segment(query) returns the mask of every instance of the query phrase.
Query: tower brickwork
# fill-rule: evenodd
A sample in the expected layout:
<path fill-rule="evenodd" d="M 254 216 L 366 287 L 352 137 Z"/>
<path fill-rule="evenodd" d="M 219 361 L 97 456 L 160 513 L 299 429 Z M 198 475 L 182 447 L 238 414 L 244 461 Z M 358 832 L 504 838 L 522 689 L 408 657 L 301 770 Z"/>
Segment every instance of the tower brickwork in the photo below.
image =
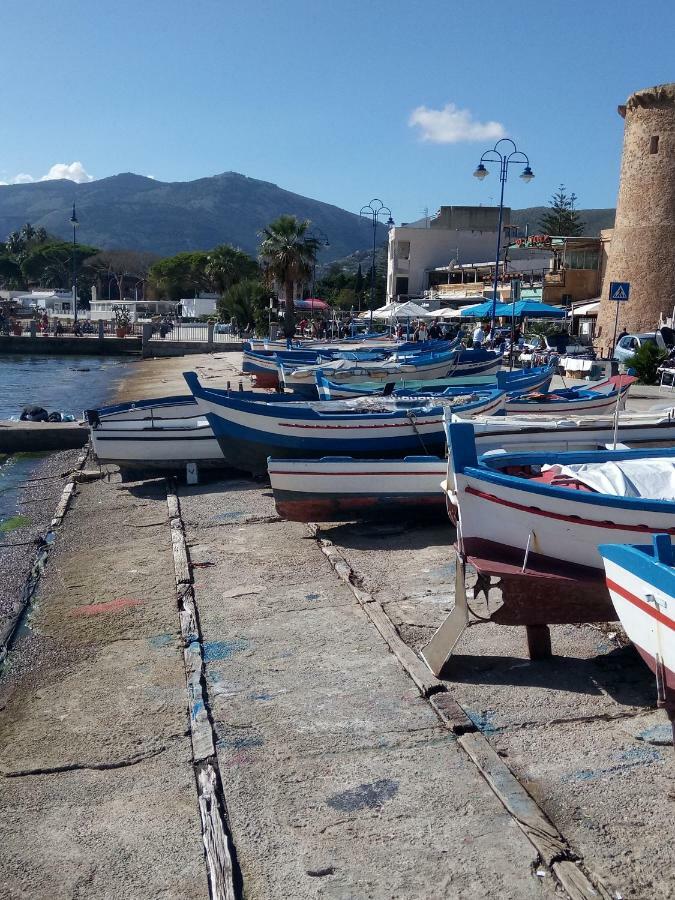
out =
<path fill-rule="evenodd" d="M 611 350 L 617 305 L 609 300 L 609 282 L 614 281 L 630 281 L 630 301 L 620 304 L 618 331 L 625 327 L 628 332 L 653 331 L 658 325 L 661 314 L 671 316 L 675 305 L 675 84 L 671 83 L 638 91 L 631 95 L 619 112 L 625 120 L 624 140 L 616 218 L 603 284 L 598 322 L 597 341 L 605 354 Z"/>

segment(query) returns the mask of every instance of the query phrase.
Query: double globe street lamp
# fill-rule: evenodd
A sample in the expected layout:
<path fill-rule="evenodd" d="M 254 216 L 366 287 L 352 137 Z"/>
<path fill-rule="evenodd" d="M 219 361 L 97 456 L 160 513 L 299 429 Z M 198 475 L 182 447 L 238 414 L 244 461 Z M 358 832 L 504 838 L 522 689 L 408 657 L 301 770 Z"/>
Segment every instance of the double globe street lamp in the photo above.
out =
<path fill-rule="evenodd" d="M 474 173 L 475 177 L 482 181 L 490 173 L 483 163 L 488 162 L 497 162 L 500 167 L 500 179 L 501 185 L 496 255 L 491 317 L 491 329 L 494 331 L 498 290 L 503 216 L 504 200 L 504 189 L 508 174 L 508 167 L 513 164 L 525 165 L 519 177 L 528 184 L 534 177 L 529 160 L 526 154 L 518 150 L 516 144 L 511 139 L 503 138 L 496 143 L 493 149 L 484 152 Z"/>
<path fill-rule="evenodd" d="M 378 198 L 374 198 L 369 204 L 363 207 L 360 212 L 360 216 L 366 219 L 370 219 L 372 224 L 373 236 L 370 288 L 370 330 L 372 331 L 373 314 L 375 298 L 375 265 L 376 251 L 377 229 L 381 219 L 388 215 L 386 224 L 389 228 L 395 224 L 393 219 L 391 210 Z"/>

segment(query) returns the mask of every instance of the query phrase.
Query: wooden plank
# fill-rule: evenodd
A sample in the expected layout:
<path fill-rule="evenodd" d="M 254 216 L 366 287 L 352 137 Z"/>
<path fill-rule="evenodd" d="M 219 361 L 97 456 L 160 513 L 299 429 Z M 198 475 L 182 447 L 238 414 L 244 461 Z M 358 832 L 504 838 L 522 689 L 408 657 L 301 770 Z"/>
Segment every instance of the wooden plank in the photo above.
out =
<path fill-rule="evenodd" d="M 456 552 L 454 607 L 438 628 L 430 640 L 421 650 L 422 657 L 434 675 L 440 676 L 461 636 L 469 625 L 469 612 L 466 594 L 464 561 L 460 554 Z"/>
<path fill-rule="evenodd" d="M 481 733 L 465 733 L 457 740 L 481 772 L 494 792 L 534 846 L 548 867 L 554 860 L 568 855 L 568 845 L 562 836 Z"/>
<path fill-rule="evenodd" d="M 571 900 L 613 900 L 614 895 L 608 891 L 602 883 L 597 880 L 593 882 L 589 879 L 576 862 L 569 860 L 564 860 L 553 863 L 553 871 Z"/>
<path fill-rule="evenodd" d="M 195 640 L 184 649 L 184 654 L 190 723 L 194 759 L 197 763 L 215 754 L 215 750 L 212 731 L 202 689 L 203 664 L 200 644 Z"/>
<path fill-rule="evenodd" d="M 199 807 L 202 823 L 203 839 L 208 869 L 212 900 L 235 900 L 232 857 L 228 835 L 225 827 L 223 814 L 217 793 L 217 776 L 211 762 L 199 767 L 197 771 L 197 779 L 199 798 Z"/>
<path fill-rule="evenodd" d="M 469 717 L 461 706 L 448 691 L 442 691 L 435 694 L 429 698 L 429 702 L 439 717 L 448 728 L 458 735 L 464 734 L 468 732 L 477 731 L 476 725 Z"/>
<path fill-rule="evenodd" d="M 191 583 L 191 577 L 189 564 L 187 556 L 187 549 L 184 535 L 182 527 L 175 527 L 172 520 L 171 533 L 172 547 L 174 560 L 175 576 L 177 586 Z"/>
<path fill-rule="evenodd" d="M 184 646 L 188 645 L 194 641 L 200 641 L 199 628 L 197 618 L 194 594 L 194 588 L 190 585 L 181 585 L 178 594 L 179 617 Z"/>
<path fill-rule="evenodd" d="M 402 639 L 391 620 L 382 607 L 371 595 L 356 584 L 358 580 L 349 564 L 332 542 L 320 538 L 318 545 L 331 564 L 338 575 L 350 588 L 355 597 L 410 677 L 414 682 L 424 697 L 443 689 L 443 684 L 431 674 L 426 665 Z"/>

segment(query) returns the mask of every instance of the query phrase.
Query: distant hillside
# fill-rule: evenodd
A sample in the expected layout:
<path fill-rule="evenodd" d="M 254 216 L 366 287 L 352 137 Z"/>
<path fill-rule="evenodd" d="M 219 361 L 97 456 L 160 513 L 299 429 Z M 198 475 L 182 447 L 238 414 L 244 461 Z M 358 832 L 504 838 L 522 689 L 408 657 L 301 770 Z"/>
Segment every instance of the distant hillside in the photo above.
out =
<path fill-rule="evenodd" d="M 271 183 L 229 172 L 188 182 L 163 182 L 130 173 L 122 174 L 83 184 L 62 180 L 0 186 L 0 240 L 28 221 L 34 226 L 43 226 L 52 234 L 68 238 L 72 235 L 69 220 L 74 198 L 80 223 L 79 238 L 84 242 L 105 249 L 120 248 L 154 252 L 164 256 L 187 250 L 208 249 L 220 243 L 228 243 L 255 254 L 258 246 L 258 231 L 284 212 L 309 220 L 328 237 L 331 245 L 320 252 L 320 259 L 325 261 L 346 256 L 369 245 L 372 235 L 369 226 L 357 215 L 334 206 L 287 191 Z M 381 241 L 387 236 L 382 228 Z"/>
<path fill-rule="evenodd" d="M 601 229 L 612 228 L 614 224 L 615 214 L 615 209 L 579 209 L 580 218 L 585 224 L 584 235 L 591 236 L 598 236 Z M 540 206 L 511 211 L 510 224 L 515 225 L 524 230 L 525 226 L 529 223 L 529 233 L 536 233 L 540 230 L 539 222 L 543 215 L 550 211 L 548 207 Z"/>

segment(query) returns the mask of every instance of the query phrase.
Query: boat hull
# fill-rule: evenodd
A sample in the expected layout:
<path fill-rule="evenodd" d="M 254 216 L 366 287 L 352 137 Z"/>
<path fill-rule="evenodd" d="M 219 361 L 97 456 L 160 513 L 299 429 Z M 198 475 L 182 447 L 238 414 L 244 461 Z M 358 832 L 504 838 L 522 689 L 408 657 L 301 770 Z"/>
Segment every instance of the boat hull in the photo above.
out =
<path fill-rule="evenodd" d="M 448 427 L 450 454 L 453 458 L 453 472 L 446 485 L 451 502 L 458 506 L 461 547 L 468 556 L 479 556 L 485 553 L 485 541 L 518 555 L 524 567 L 531 558 L 542 568 L 562 562 L 598 569 L 604 566 L 597 545 L 607 543 L 636 544 L 657 533 L 675 534 L 675 502 L 616 496 L 544 484 L 502 471 L 504 467 L 519 468 L 543 461 L 550 463 L 587 461 L 582 453 L 544 455 L 529 453 L 483 457 L 477 462 L 472 429 L 469 425 L 455 423 Z M 643 459 L 675 456 L 675 449 L 620 453 L 598 453 L 593 456 L 600 461 L 630 456 Z"/>
<path fill-rule="evenodd" d="M 319 521 L 346 521 L 354 519 L 381 519 L 392 515 L 421 516 L 445 515 L 445 498 L 440 485 L 445 473 L 446 462 L 441 458 L 416 457 L 405 460 L 324 459 L 316 460 L 269 459 L 268 470 L 278 514 L 287 519 L 304 522 Z"/>
<path fill-rule="evenodd" d="M 501 368 L 502 356 L 494 352 L 465 350 L 440 354 L 442 358 L 416 364 L 409 362 L 386 364 L 375 366 L 356 364 L 350 367 L 332 368 L 328 365 L 321 370 L 330 382 L 340 385 L 358 384 L 367 381 L 383 384 L 403 380 L 424 381 L 449 378 L 461 378 L 493 375 Z M 281 365 L 279 379 L 285 388 L 301 396 L 317 398 L 316 373 L 320 367 L 314 366 L 288 371 Z"/>
<path fill-rule="evenodd" d="M 617 408 L 617 399 L 619 411 L 624 409 L 627 397 L 628 387 L 622 389 L 620 398 L 617 392 L 592 396 L 593 391 L 585 391 L 578 398 L 572 397 L 557 400 L 554 392 L 550 399 L 538 401 L 535 397 L 530 400 L 508 397 L 506 403 L 506 415 L 511 416 L 515 415 L 526 416 L 537 415 L 584 416 L 601 415 L 614 412 Z"/>
<path fill-rule="evenodd" d="M 672 560 L 667 564 L 661 563 L 651 555 L 652 547 L 630 547 L 611 545 L 603 546 L 599 547 L 604 561 L 607 586 L 618 617 L 627 635 L 651 670 L 656 674 L 661 695 L 659 701 L 668 708 L 671 716 L 675 713 L 675 571 L 672 567 Z"/>
<path fill-rule="evenodd" d="M 240 399 L 235 392 L 230 398 L 218 397 L 202 387 L 193 372 L 184 374 L 198 402 L 200 412 L 206 415 L 225 457 L 232 465 L 254 473 L 266 473 L 268 456 L 285 458 L 320 457 L 330 455 L 356 456 L 370 458 L 401 458 L 409 454 L 444 455 L 445 439 L 442 405 L 397 399 L 390 408 L 374 411 L 349 407 L 337 409 L 328 404 L 254 402 Z M 459 403 L 454 407 L 462 416 L 481 412 L 493 414 L 503 409 L 504 393 L 489 390 L 484 396 L 467 403 Z"/>

